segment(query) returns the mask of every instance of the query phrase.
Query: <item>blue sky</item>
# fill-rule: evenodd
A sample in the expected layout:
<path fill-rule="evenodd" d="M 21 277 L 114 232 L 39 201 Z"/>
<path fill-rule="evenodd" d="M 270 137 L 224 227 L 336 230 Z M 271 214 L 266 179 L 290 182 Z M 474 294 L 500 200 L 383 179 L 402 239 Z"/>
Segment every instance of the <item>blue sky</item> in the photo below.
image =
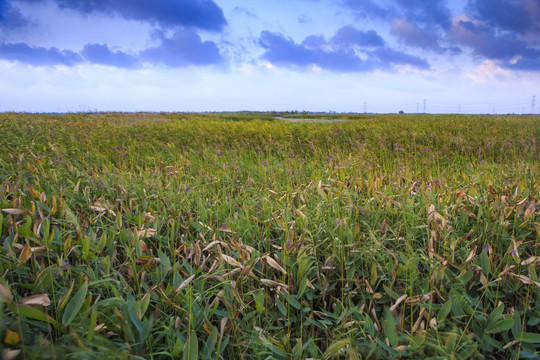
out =
<path fill-rule="evenodd" d="M 180 111 L 293 110 L 355 112 L 424 112 L 437 113 L 519 113 L 540 112 L 540 0 L 159 0 L 0 0 L 0 111 L 59 112 L 92 111 Z M 539 98 L 532 107 L 535 94 Z"/>

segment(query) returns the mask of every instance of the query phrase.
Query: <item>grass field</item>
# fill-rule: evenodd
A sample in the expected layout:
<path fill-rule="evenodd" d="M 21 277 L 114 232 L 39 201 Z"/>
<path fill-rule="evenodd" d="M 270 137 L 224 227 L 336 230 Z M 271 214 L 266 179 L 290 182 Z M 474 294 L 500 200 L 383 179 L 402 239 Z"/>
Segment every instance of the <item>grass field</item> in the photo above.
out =
<path fill-rule="evenodd" d="M 25 359 L 62 358 L 306 359 L 415 358 L 452 359 L 484 358 L 537 358 L 540 350 L 540 216 L 540 116 L 400 115 L 334 115 L 349 122 L 321 123 L 286 123 L 272 118 L 288 114 L 167 114 L 163 113 L 33 114 L 3 113 L 0 119 L 0 348 L 4 357 Z"/>

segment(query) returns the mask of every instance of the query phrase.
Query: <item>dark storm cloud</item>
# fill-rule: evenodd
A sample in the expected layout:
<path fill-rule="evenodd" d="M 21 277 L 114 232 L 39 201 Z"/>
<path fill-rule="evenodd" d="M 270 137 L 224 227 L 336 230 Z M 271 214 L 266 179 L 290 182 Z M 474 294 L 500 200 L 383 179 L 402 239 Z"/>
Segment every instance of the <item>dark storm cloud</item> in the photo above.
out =
<path fill-rule="evenodd" d="M 316 66 L 326 70 L 343 73 L 350 72 L 365 72 L 389 68 L 393 65 L 409 65 L 422 69 L 429 69 L 429 65 L 426 60 L 384 47 L 384 42 L 375 31 L 362 32 L 351 26 L 344 26 L 327 42 L 323 37 L 311 35 L 299 44 L 281 34 L 268 31 L 261 32 L 258 44 L 266 50 L 261 57 L 276 66 L 291 67 L 289 68 Z M 354 44 L 358 48 L 352 48 Z"/>
<path fill-rule="evenodd" d="M 132 68 L 141 67 L 143 63 L 173 67 L 182 67 L 192 65 L 210 65 L 224 62 L 215 43 L 211 41 L 202 41 L 198 34 L 193 30 L 186 29 L 175 33 L 171 38 L 160 34 L 160 44 L 154 47 L 143 50 L 136 56 L 120 51 L 113 51 L 105 44 L 86 44 L 79 54 L 69 50 L 60 50 L 56 48 L 31 47 L 24 43 L 0 43 L 0 60 L 6 60 L 36 66 L 49 66 L 60 65 L 71 66 L 81 63 L 100 64 L 120 68 Z"/>
<path fill-rule="evenodd" d="M 514 63 L 510 63 L 506 64 L 506 67 L 510 69 L 529 71 L 540 71 L 540 58 L 533 59 L 521 58 Z"/>
<path fill-rule="evenodd" d="M 391 34 L 403 41 L 406 45 L 415 46 L 426 49 L 431 49 L 439 51 L 441 50 L 441 46 L 439 44 L 439 38 L 435 32 L 430 32 L 419 27 L 418 25 L 403 18 L 397 18 L 392 22 L 391 29 Z"/>
<path fill-rule="evenodd" d="M 446 4 L 446 0 L 396 0 L 404 13 L 406 18 L 419 24 L 434 25 L 438 25 L 445 29 L 451 28 L 451 13 Z"/>
<path fill-rule="evenodd" d="M 418 68 L 418 69 L 429 70 L 430 68 L 428 61 L 425 59 L 421 58 L 408 54 L 395 50 L 388 48 L 380 48 L 375 50 L 372 54 L 376 56 L 379 61 L 384 64 L 403 65 L 409 65 Z"/>
<path fill-rule="evenodd" d="M 354 72 L 369 71 L 373 69 L 370 64 L 362 60 L 351 50 L 327 50 L 323 48 L 323 42 L 318 47 L 316 42 L 308 41 L 304 44 L 296 44 L 293 40 L 278 33 L 274 33 L 267 31 L 262 31 L 258 42 L 266 51 L 262 57 L 277 66 L 290 67 L 303 67 L 315 65 L 327 70 L 343 72 Z"/>
<path fill-rule="evenodd" d="M 199 35 L 194 30 L 186 29 L 174 33 L 172 37 L 167 37 L 163 34 L 159 34 L 161 44 L 155 47 L 146 49 L 140 53 L 140 59 L 145 62 L 164 65 L 170 67 L 179 67 L 191 65 L 208 65 L 220 63 L 224 61 L 216 44 L 211 41 L 202 41 Z"/>
<path fill-rule="evenodd" d="M 451 38 L 457 43 L 468 46 L 474 50 L 476 54 L 489 59 L 503 60 L 507 60 L 516 56 L 535 57 L 540 56 L 540 50 L 530 46 L 527 42 L 514 33 L 506 33 L 499 35 L 493 27 L 475 23 L 471 21 L 460 20 L 456 23 L 451 34 Z"/>
<path fill-rule="evenodd" d="M 110 50 L 108 46 L 104 44 L 88 44 L 84 46 L 81 55 L 89 62 L 95 64 L 99 64 L 121 68 L 130 68 L 134 67 L 139 64 L 136 58 L 123 52 L 119 51 L 114 52 Z"/>
<path fill-rule="evenodd" d="M 7 0 L 0 0 L 0 31 L 10 31 L 14 29 L 21 28 L 27 26 L 31 22 L 21 14 L 19 10 L 12 6 L 11 2 Z"/>
<path fill-rule="evenodd" d="M 524 33 L 532 31 L 540 31 L 540 2 L 537 0 L 469 0 L 469 10 L 473 17 L 486 23 L 491 26 L 518 33 Z"/>
<path fill-rule="evenodd" d="M 361 17 L 373 17 L 387 20 L 391 20 L 397 17 L 402 17 L 419 24 L 432 25 L 439 25 L 443 28 L 448 29 L 451 25 L 451 14 L 446 5 L 446 0 L 390 0 L 386 6 L 382 6 L 371 0 L 342 0 L 341 5 L 350 9 Z"/>
<path fill-rule="evenodd" d="M 83 14 L 89 14 L 96 13 L 104 15 L 117 15 L 127 20 L 134 20 L 146 22 L 157 25 L 164 28 L 187 27 L 192 27 L 212 31 L 220 31 L 227 23 L 222 10 L 213 0 L 161 0 L 157 1 L 153 0 L 54 0 L 60 8 L 73 10 Z M 28 2 L 42 2 L 47 0 L 17 0 Z"/>
<path fill-rule="evenodd" d="M 497 60 L 501 66 L 518 70 L 540 70 L 538 66 L 540 62 L 540 49 L 537 41 L 535 46 L 534 42 L 527 41 L 517 33 L 513 32 L 505 32 L 501 34 L 494 28 L 483 24 L 470 21 L 461 20 L 455 24 L 451 34 L 451 39 L 458 43 L 469 47 L 478 55 L 488 59 Z"/>
<path fill-rule="evenodd" d="M 35 66 L 42 66 L 59 65 L 72 66 L 81 62 L 82 62 L 82 57 L 78 54 L 68 50 L 60 50 L 56 48 L 31 47 L 24 43 L 0 43 L 0 59 L 18 62 Z"/>
<path fill-rule="evenodd" d="M 417 47 L 427 50 L 431 50 L 439 53 L 448 52 L 452 54 L 460 52 L 459 48 L 453 47 L 449 47 L 441 45 L 446 39 L 445 33 L 452 27 L 452 15 L 446 4 L 446 0 L 391 0 L 386 2 L 384 6 L 379 5 L 372 1 L 354 0 L 343 0 L 342 5 L 350 9 L 360 17 L 378 18 L 391 24 L 391 33 L 405 45 Z"/>
<path fill-rule="evenodd" d="M 355 12 L 359 16 L 364 18 L 367 17 L 375 17 L 383 19 L 390 19 L 395 16 L 395 9 L 392 7 L 384 7 L 379 5 L 375 2 L 371 0 L 343 0 L 342 5 L 349 8 Z"/>
<path fill-rule="evenodd" d="M 390 33 L 406 45 L 434 51 L 438 53 L 445 53 L 453 55 L 459 54 L 462 52 L 460 48 L 454 45 L 446 46 L 441 46 L 441 37 L 440 32 L 433 29 L 430 31 L 419 26 L 418 25 L 403 18 L 395 18 L 391 25 Z"/>
<path fill-rule="evenodd" d="M 335 35 L 330 41 L 340 46 L 347 47 L 356 45 L 359 46 L 383 46 L 384 42 L 383 38 L 377 34 L 377 32 L 373 30 L 369 30 L 365 32 L 357 29 L 350 25 L 343 27 L 337 31 Z"/>

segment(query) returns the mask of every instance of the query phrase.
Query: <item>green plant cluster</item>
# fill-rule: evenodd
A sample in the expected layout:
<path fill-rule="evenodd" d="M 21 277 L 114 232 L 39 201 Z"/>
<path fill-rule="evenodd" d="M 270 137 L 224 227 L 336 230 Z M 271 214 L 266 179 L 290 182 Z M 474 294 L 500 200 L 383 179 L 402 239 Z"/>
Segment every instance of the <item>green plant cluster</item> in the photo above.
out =
<path fill-rule="evenodd" d="M 335 115 L 346 122 L 283 123 L 270 113 L 154 113 L 36 114 L 0 113 L 0 349 L 3 358 L 40 359 L 45 358 L 322 359 L 399 358 L 467 359 L 537 358 L 540 351 L 540 257 L 539 253 L 540 217 L 540 117 L 530 116 L 411 115 Z M 312 120 L 323 114 L 306 114 Z"/>

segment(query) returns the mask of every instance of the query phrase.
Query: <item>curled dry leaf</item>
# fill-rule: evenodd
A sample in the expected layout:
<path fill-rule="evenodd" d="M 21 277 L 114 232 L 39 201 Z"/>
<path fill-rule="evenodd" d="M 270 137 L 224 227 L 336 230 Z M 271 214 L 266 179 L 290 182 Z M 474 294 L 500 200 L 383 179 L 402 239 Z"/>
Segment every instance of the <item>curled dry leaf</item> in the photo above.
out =
<path fill-rule="evenodd" d="M 475 255 L 477 250 L 477 246 L 475 246 L 468 256 L 466 260 L 463 262 L 466 263 L 472 260 L 473 259 Z"/>
<path fill-rule="evenodd" d="M 519 280 L 523 283 L 526 284 L 530 284 L 535 286 L 540 289 L 540 283 L 534 281 L 530 278 L 524 275 L 519 275 L 511 273 L 509 274 L 511 275 Z"/>
<path fill-rule="evenodd" d="M 110 212 L 108 213 L 115 217 L 116 217 L 116 213 L 113 211 L 109 209 L 104 205 L 100 203 L 95 203 L 94 205 L 90 205 L 90 209 L 94 211 L 103 213 Z"/>
<path fill-rule="evenodd" d="M 224 242 L 219 240 L 216 240 L 211 242 L 202 250 L 205 251 L 206 251 L 218 244 L 222 245 L 222 246 L 226 247 L 228 245 Z"/>
<path fill-rule="evenodd" d="M 10 208 L 0 210 L 2 211 L 9 214 L 14 215 L 20 215 L 25 213 L 26 211 L 24 209 Z"/>
<path fill-rule="evenodd" d="M 194 274 L 182 282 L 176 290 L 176 292 L 178 292 L 183 289 L 188 285 L 189 285 L 191 281 L 195 278 L 196 275 Z"/>
<path fill-rule="evenodd" d="M 238 261 L 231 257 L 224 254 L 222 254 L 221 257 L 230 265 L 236 266 L 237 267 L 244 268 L 244 266 L 238 262 Z"/>
<path fill-rule="evenodd" d="M 284 284 L 272 280 L 266 279 L 260 279 L 261 282 L 265 285 L 271 287 L 283 287 L 284 289 L 288 289 L 288 286 Z"/>
<path fill-rule="evenodd" d="M 393 348 L 393 349 L 398 352 L 402 352 L 408 349 L 410 347 L 406 345 L 400 345 Z"/>
<path fill-rule="evenodd" d="M 266 256 L 266 260 L 268 264 L 268 265 L 277 270 L 281 272 L 285 275 L 287 275 L 287 272 L 273 259 L 269 256 Z"/>
<path fill-rule="evenodd" d="M 395 311 L 401 302 L 402 302 L 406 299 L 407 299 L 408 296 L 409 295 L 405 294 L 403 295 L 397 299 L 395 304 L 391 307 L 390 306 L 390 311 Z"/>
<path fill-rule="evenodd" d="M 227 323 L 229 319 L 227 317 L 223 317 L 220 323 L 220 336 L 223 337 Z"/>
<path fill-rule="evenodd" d="M 540 257 L 537 257 L 533 256 L 529 258 L 528 259 L 521 262 L 521 265 L 524 266 L 528 265 L 537 261 Z"/>
<path fill-rule="evenodd" d="M 18 259 L 19 264 L 23 264 L 27 262 L 30 258 L 32 254 L 31 247 L 27 244 L 25 244 L 20 253 Z"/>
<path fill-rule="evenodd" d="M 142 240 L 139 240 L 139 242 L 141 249 L 142 252 L 147 252 L 148 247 L 146 243 Z"/>
<path fill-rule="evenodd" d="M 157 234 L 157 230 L 149 228 L 145 228 L 137 231 L 137 236 L 139 237 L 143 237 L 148 238 L 152 236 Z"/>
<path fill-rule="evenodd" d="M 529 220 L 534 213 L 537 207 L 537 205 L 535 202 L 531 202 L 526 209 L 524 213 L 524 218 L 527 222 Z"/>
<path fill-rule="evenodd" d="M 94 328 L 94 332 L 98 332 L 98 333 L 104 330 L 107 330 L 107 328 L 105 324 L 103 323 L 98 325 Z"/>
<path fill-rule="evenodd" d="M 0 283 L 0 302 L 11 302 L 11 294 L 9 288 L 4 284 Z"/>
<path fill-rule="evenodd" d="M 7 348 L 3 350 L 2 355 L 2 359 L 7 360 L 15 360 L 21 351 L 20 349 L 14 350 L 12 350 Z"/>
<path fill-rule="evenodd" d="M 427 211 L 428 213 L 428 222 L 434 226 L 438 226 L 442 228 L 446 228 L 446 220 L 441 214 L 437 212 L 434 204 L 431 204 Z"/>
<path fill-rule="evenodd" d="M 41 293 L 43 294 L 38 294 L 26 297 L 23 298 L 18 301 L 19 304 L 29 305 L 33 305 L 48 306 L 51 304 L 50 300 L 47 294 L 45 293 Z"/>

